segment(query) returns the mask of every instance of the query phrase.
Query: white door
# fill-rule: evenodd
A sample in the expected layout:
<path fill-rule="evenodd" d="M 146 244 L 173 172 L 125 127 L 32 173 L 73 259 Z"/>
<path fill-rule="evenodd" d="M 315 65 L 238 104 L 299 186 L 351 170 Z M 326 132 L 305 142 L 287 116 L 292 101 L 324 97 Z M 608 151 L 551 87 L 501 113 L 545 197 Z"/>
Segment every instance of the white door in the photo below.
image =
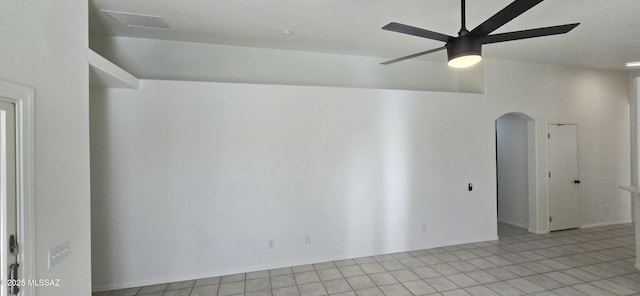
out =
<path fill-rule="evenodd" d="M 0 100 L 0 218 L 0 237 L 2 241 L 0 247 L 1 253 L 0 260 L 2 279 L 3 284 L 0 288 L 0 295 L 14 295 L 18 293 L 17 287 L 13 287 L 7 288 L 6 280 L 17 279 L 18 265 L 17 259 L 18 251 L 17 222 L 16 167 L 15 105 L 4 101 Z"/>
<path fill-rule="evenodd" d="M 550 231 L 578 228 L 580 225 L 579 217 L 578 188 L 579 181 L 578 177 L 577 154 L 577 125 L 561 125 L 563 124 L 548 125 L 547 150 L 548 182 L 549 218 Z"/>

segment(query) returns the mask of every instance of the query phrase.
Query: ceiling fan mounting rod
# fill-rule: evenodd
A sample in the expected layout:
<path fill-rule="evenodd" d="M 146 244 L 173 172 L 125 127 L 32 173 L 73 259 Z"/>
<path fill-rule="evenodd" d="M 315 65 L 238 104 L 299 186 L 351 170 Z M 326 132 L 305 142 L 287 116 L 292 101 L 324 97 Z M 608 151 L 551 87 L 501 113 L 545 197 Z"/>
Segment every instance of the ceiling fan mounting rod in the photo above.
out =
<path fill-rule="evenodd" d="M 465 13 L 466 9 L 465 0 L 461 0 L 461 22 L 462 20 L 461 32 L 466 31 L 467 31 L 466 26 L 466 17 Z"/>

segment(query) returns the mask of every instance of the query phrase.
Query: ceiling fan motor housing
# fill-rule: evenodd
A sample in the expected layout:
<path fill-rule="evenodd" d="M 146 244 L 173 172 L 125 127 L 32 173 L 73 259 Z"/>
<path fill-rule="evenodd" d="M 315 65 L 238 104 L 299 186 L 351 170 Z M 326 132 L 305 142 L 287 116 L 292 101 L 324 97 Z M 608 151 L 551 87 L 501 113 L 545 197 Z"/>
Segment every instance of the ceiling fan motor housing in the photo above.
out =
<path fill-rule="evenodd" d="M 482 39 L 472 35 L 468 34 L 456 38 L 447 43 L 446 48 L 447 48 L 448 58 L 449 61 L 459 57 L 473 55 L 481 56 L 482 46 Z"/>

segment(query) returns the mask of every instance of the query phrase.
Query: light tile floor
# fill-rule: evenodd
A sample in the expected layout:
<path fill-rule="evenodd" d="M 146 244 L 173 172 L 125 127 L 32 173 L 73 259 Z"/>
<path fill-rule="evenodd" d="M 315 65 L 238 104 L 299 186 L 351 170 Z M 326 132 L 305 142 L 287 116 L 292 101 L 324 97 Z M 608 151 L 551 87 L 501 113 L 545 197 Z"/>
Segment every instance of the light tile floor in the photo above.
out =
<path fill-rule="evenodd" d="M 563 296 L 596 296 L 629 295 L 640 296 L 640 272 L 634 268 L 635 254 L 635 241 L 633 224 L 629 224 L 572 230 L 538 235 L 504 224 L 499 224 L 500 240 L 360 258 L 343 260 L 180 282 L 95 293 L 94 296 L 131 296 L 135 295 L 158 296 L 315 296 L 326 295 L 349 296 L 397 296 L 428 295 L 459 296 L 475 295 L 482 296 L 556 295 Z"/>

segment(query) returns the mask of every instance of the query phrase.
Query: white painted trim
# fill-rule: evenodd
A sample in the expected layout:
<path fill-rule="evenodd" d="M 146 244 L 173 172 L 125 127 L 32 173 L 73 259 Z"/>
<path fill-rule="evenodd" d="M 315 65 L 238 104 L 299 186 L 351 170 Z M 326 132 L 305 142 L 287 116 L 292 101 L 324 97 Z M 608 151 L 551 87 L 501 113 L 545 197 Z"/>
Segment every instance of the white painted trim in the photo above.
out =
<path fill-rule="evenodd" d="M 7 243 L 9 234 L 9 221 L 3 221 L 0 221 L 0 241 L 3 242 L 0 246 L 0 252 L 2 256 L 0 267 L 0 275 L 1 279 L 8 279 L 8 273 L 10 256 L 8 256 L 9 250 Z M 9 200 L 7 197 L 8 190 L 7 189 L 7 165 L 0 166 L 0 188 L 3 190 L 0 190 L 0 217 L 8 217 L 8 208 Z M 7 111 L 1 109 L 0 114 L 0 122 L 3 122 L 7 121 Z M 6 146 L 7 136 L 0 133 L 0 146 Z M 8 157 L 3 153 L 0 157 L 0 163 L 6 163 Z M 7 289 L 0 289 L 0 295 L 5 296 L 9 295 Z M 13 105 L 12 103 L 7 105 Z"/>
<path fill-rule="evenodd" d="M 530 228 L 527 230 L 531 233 L 538 234 L 546 234 L 551 232 L 547 230 L 536 231 L 535 229 L 531 228 Z"/>
<path fill-rule="evenodd" d="M 113 290 L 145 286 L 173 282 L 185 281 L 233 274 L 250 272 L 274 269 L 286 267 L 312 264 L 326 262 L 348 259 L 370 256 L 389 254 L 400 252 L 409 252 L 419 250 L 435 248 L 456 245 L 498 240 L 497 236 L 493 237 L 481 238 L 451 242 L 436 246 L 419 247 L 415 249 L 407 250 L 385 251 L 375 252 L 372 254 L 352 254 L 342 257 L 320 258 L 298 261 L 291 261 L 283 262 L 277 265 L 266 265 L 256 266 L 246 269 L 230 269 L 214 274 L 199 274 L 187 275 L 179 277 L 161 278 L 149 281 L 145 281 L 131 282 L 113 285 L 94 286 L 92 292 L 101 292 Z"/>
<path fill-rule="evenodd" d="M 635 264 L 635 268 L 639 270 L 640 270 L 640 263 L 636 262 Z"/>
<path fill-rule="evenodd" d="M 537 122 L 532 116 L 531 119 L 527 121 L 527 150 L 528 158 L 527 162 L 528 170 L 528 185 L 529 189 L 528 193 L 529 213 L 529 231 L 534 233 L 538 231 L 538 220 L 540 209 L 539 210 L 538 193 L 538 163 L 537 126 L 536 128 Z"/>
<path fill-rule="evenodd" d="M 545 199 L 546 214 L 542 219 L 543 224 L 540 224 L 540 215 L 537 216 L 538 223 L 537 232 L 542 231 L 550 233 L 550 223 L 549 190 L 549 181 L 548 174 L 549 170 L 548 151 L 548 142 L 550 130 L 549 129 L 550 122 L 546 121 L 544 123 L 545 127 L 543 136 L 544 142 L 544 170 L 543 174 L 544 182 L 545 189 L 544 196 L 539 197 L 540 200 Z M 540 203 L 539 199 L 537 202 Z"/>
<path fill-rule="evenodd" d="M 580 228 L 590 228 L 606 226 L 615 225 L 632 223 L 632 220 L 623 220 L 621 221 L 614 221 L 604 222 L 589 224 L 582 225 Z"/>
<path fill-rule="evenodd" d="M 18 229 L 18 233 L 21 243 L 19 256 L 20 268 L 20 279 L 35 279 L 35 247 L 36 243 L 35 236 L 34 191 L 34 152 L 33 148 L 34 138 L 34 116 L 33 118 L 34 90 L 31 88 L 0 80 L 0 96 L 9 102 L 15 104 L 16 126 L 16 164 L 17 172 L 16 179 L 17 183 L 18 215 L 19 222 Z M 26 296 L 36 296 L 35 287 L 26 286 L 21 288 L 21 295 Z"/>

